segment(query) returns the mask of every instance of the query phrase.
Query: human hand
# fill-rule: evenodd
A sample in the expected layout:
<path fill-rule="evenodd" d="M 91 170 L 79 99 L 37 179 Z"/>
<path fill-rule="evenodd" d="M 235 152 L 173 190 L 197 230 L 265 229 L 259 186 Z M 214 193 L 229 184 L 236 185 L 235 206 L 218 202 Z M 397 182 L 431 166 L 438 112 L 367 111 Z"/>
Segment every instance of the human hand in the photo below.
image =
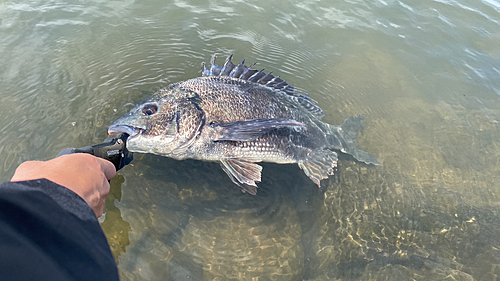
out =
<path fill-rule="evenodd" d="M 11 181 L 23 181 L 44 178 L 67 188 L 73 191 L 86 201 L 86 202 L 94 211 L 97 217 L 101 216 L 103 212 L 105 200 L 110 191 L 110 185 L 108 181 L 116 175 L 116 171 L 114 165 L 109 161 L 84 153 L 76 153 L 65 155 L 46 161 L 28 161 L 23 163 L 17 168 Z"/>

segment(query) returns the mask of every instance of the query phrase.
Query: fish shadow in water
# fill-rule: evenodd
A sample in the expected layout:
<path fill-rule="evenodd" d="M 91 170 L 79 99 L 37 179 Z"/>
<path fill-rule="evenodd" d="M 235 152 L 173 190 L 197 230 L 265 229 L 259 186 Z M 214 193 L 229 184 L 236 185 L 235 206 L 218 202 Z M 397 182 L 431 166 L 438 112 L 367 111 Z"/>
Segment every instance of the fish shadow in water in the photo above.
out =
<path fill-rule="evenodd" d="M 236 211 L 246 210 L 256 217 L 266 214 L 271 219 L 272 214 L 276 213 L 283 200 L 293 200 L 307 203 L 309 197 L 321 195 L 325 188 L 318 189 L 300 169 L 297 165 L 282 165 L 271 163 L 261 163 L 263 167 L 262 179 L 256 196 L 242 193 L 239 188 L 229 179 L 218 163 L 193 160 L 185 160 L 181 161 L 153 155 L 147 155 L 142 160 L 145 165 L 152 167 L 145 171 L 143 177 L 148 178 L 153 178 L 157 181 L 174 183 L 178 189 L 167 194 L 168 198 L 161 199 L 171 201 L 165 208 L 169 211 L 178 212 L 190 215 L 201 220 L 211 220 L 219 216 L 227 216 L 236 215 Z M 181 234 L 187 223 L 166 236 L 172 237 L 167 245 L 174 245 L 176 240 Z"/>
<path fill-rule="evenodd" d="M 232 182 L 225 172 L 221 168 L 219 163 L 187 159 L 181 161 L 165 157 L 150 155 L 146 155 L 142 160 L 146 165 L 152 167 L 147 172 L 149 177 L 153 177 L 164 181 L 173 182 L 181 188 L 192 189 L 200 191 L 203 189 L 215 192 L 219 196 L 229 197 L 241 194 L 240 188 Z M 253 197 L 261 198 L 271 196 L 276 193 L 290 193 L 292 189 L 301 188 L 312 188 L 316 187 L 296 164 L 287 164 L 283 165 L 271 163 L 258 163 L 263 167 L 262 174 L 262 180 L 258 185 L 257 196 L 252 196 L 244 193 L 246 200 Z M 327 179 L 321 182 L 326 183 Z"/>

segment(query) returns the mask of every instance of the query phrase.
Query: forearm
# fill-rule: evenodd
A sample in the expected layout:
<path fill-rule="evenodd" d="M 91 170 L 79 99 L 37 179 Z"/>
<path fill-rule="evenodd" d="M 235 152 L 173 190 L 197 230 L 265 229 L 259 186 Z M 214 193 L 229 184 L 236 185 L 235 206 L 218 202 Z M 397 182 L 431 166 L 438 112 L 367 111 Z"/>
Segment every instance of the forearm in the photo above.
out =
<path fill-rule="evenodd" d="M 93 211 L 82 198 L 70 190 L 45 179 L 17 182 L 8 182 L 0 185 L 0 259 L 0 272 L 10 280 L 41 280 L 56 276 L 66 279 L 70 277 L 76 280 L 118 280 L 117 270 L 106 239 Z"/>

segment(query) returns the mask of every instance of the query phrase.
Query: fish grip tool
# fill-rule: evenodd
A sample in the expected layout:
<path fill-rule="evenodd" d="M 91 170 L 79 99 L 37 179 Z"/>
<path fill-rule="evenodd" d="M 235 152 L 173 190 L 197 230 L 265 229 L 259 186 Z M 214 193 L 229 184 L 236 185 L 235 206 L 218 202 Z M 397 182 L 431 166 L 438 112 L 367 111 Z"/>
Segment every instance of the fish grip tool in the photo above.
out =
<path fill-rule="evenodd" d="M 121 133 L 120 135 L 106 139 L 103 143 L 87 146 L 79 148 L 67 148 L 62 150 L 57 156 L 57 157 L 68 154 L 79 153 L 85 153 L 93 155 L 104 159 L 109 161 L 113 163 L 117 171 L 130 163 L 133 159 L 133 153 L 128 151 L 126 147 L 126 141 L 129 135 L 125 133 Z"/>

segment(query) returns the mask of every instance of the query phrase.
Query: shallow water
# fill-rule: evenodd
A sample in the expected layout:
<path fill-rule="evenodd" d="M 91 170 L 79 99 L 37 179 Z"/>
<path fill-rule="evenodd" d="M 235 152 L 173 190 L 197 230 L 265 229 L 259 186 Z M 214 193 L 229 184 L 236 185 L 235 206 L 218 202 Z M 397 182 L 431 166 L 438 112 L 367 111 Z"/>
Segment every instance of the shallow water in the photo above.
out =
<path fill-rule="evenodd" d="M 495 280 L 500 273 L 500 203 L 500 129 L 500 4 L 497 0 L 375 1 L 169 1 L 1 1 L 0 10 L 0 180 L 7 181 L 21 161 L 52 158 L 64 147 L 79 147 L 103 141 L 109 125 L 155 91 L 171 83 L 199 76 L 201 62 L 208 62 L 215 52 L 221 61 L 230 54 L 263 67 L 309 93 L 326 113 L 324 121 L 338 125 L 348 116 L 365 115 L 364 128 L 356 144 L 376 157 L 383 166 L 369 166 L 341 158 L 337 173 L 318 188 L 294 165 L 265 164 L 258 196 L 243 195 L 216 163 L 174 160 L 157 156 L 136 154 L 133 163 L 120 171 L 112 186 L 102 224 L 116 258 L 122 280 L 365 280 Z"/>

